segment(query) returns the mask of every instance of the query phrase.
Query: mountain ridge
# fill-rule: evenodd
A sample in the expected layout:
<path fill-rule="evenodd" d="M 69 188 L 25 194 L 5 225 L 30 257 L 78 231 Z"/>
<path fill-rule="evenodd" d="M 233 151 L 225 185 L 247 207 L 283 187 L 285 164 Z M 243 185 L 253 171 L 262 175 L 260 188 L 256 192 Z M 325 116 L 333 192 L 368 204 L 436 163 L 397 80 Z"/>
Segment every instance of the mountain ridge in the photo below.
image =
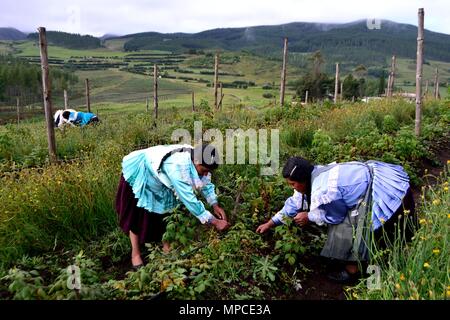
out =
<path fill-rule="evenodd" d="M 12 41 L 21 40 L 25 40 L 27 37 L 27 33 L 25 33 L 15 28 L 11 27 L 0 27 L 0 40 L 14 40 Z"/>
<path fill-rule="evenodd" d="M 391 56 L 395 54 L 399 57 L 415 59 L 416 55 L 417 26 L 409 24 L 398 23 L 390 20 L 380 20 L 380 29 L 368 29 L 367 20 L 356 20 L 351 22 L 339 23 L 293 22 L 284 24 L 251 26 L 236 28 L 217 28 L 194 33 L 177 32 L 173 33 L 163 33 L 152 31 L 115 36 L 106 34 L 102 37 L 96 37 L 102 41 L 96 43 L 94 37 L 83 36 L 71 41 L 57 41 L 63 46 L 71 44 L 70 48 L 82 48 L 104 46 L 106 42 L 121 39 L 123 44 L 119 44 L 124 51 L 159 50 L 181 53 L 198 50 L 213 50 L 246 51 L 263 56 L 280 59 L 284 37 L 289 38 L 289 53 L 294 54 L 310 53 L 319 50 L 326 56 L 328 61 L 350 61 L 352 65 L 364 64 L 365 66 L 388 64 Z M 450 35 L 433 31 L 425 30 L 425 59 L 450 62 Z M 65 34 L 69 38 L 73 34 Z"/>

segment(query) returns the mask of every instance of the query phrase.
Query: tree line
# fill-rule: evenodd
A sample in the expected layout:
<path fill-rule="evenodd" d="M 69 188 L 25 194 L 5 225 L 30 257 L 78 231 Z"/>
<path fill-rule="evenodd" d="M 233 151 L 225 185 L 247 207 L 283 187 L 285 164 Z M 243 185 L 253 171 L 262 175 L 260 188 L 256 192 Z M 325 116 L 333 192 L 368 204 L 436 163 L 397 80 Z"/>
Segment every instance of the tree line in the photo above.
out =
<path fill-rule="evenodd" d="M 296 91 L 296 97 L 304 101 L 307 90 L 309 99 L 316 100 L 320 100 L 332 97 L 334 93 L 335 77 L 330 77 L 321 70 L 325 62 L 323 55 L 320 51 L 317 51 L 309 57 L 310 64 L 307 73 L 298 80 L 290 82 L 288 85 Z M 383 69 L 377 72 L 378 77 L 374 79 L 368 78 L 369 70 L 363 65 L 358 65 L 346 76 L 340 79 L 342 83 L 342 95 L 343 99 L 361 98 L 367 96 L 378 96 L 384 93 L 386 84 L 386 73 Z"/>
<path fill-rule="evenodd" d="M 37 102 L 42 100 L 42 87 L 41 83 L 42 79 L 42 74 L 40 66 L 31 64 L 26 61 L 9 56 L 0 56 L 0 102 L 10 102 L 18 96 L 27 96 L 30 101 Z M 70 86 L 78 82 L 78 77 L 72 73 L 59 68 L 52 67 L 50 71 L 50 75 L 52 84 L 52 90 L 54 94 L 60 94 Z"/>
<path fill-rule="evenodd" d="M 95 37 L 88 35 L 73 34 L 57 31 L 47 31 L 47 40 L 49 44 L 51 44 L 71 49 L 93 49 L 102 47 L 101 40 Z M 39 33 L 32 33 L 27 36 L 28 40 L 39 41 Z"/>

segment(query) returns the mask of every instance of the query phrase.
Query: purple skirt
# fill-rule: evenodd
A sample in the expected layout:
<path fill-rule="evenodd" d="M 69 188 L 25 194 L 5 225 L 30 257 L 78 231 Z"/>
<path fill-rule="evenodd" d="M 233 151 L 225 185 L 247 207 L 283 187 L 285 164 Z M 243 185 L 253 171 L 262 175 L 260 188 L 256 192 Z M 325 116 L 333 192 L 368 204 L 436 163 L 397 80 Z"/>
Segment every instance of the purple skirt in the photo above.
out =
<path fill-rule="evenodd" d="M 143 208 L 137 206 L 138 199 L 136 199 L 131 187 L 122 175 L 119 184 L 116 199 L 115 206 L 119 221 L 119 225 L 123 232 L 128 235 L 130 231 L 131 231 L 138 236 L 140 244 L 151 242 L 160 242 L 166 229 L 167 224 L 163 219 L 169 215 L 167 214 L 159 214 L 151 212 Z"/>

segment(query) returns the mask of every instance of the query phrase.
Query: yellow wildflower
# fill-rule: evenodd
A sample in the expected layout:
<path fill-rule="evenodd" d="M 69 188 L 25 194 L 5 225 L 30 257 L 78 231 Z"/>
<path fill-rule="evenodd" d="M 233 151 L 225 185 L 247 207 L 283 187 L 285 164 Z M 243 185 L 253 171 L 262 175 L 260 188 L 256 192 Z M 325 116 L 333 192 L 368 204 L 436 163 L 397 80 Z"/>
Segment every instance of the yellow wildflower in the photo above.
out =
<path fill-rule="evenodd" d="M 397 290 L 401 290 L 399 289 L 401 288 L 399 283 L 396 283 L 395 286 Z"/>
<path fill-rule="evenodd" d="M 425 262 L 423 266 L 425 267 L 423 268 L 430 268 L 430 264 L 427 262 Z"/>
<path fill-rule="evenodd" d="M 436 199 L 432 201 L 433 205 L 439 205 L 440 204 L 440 200 L 438 199 Z"/>
<path fill-rule="evenodd" d="M 405 280 L 405 277 L 403 273 L 400 275 L 400 280 L 403 281 Z"/>
<path fill-rule="evenodd" d="M 386 221 L 382 218 L 380 218 L 381 225 L 382 224 L 386 223 L 384 222 Z"/>
<path fill-rule="evenodd" d="M 420 219 L 419 222 L 421 225 L 424 224 L 428 223 L 427 222 L 426 219 Z"/>
<path fill-rule="evenodd" d="M 444 191 L 448 192 L 449 188 L 446 186 L 445 188 L 444 186 Z"/>
<path fill-rule="evenodd" d="M 437 255 L 438 254 L 440 253 L 440 250 L 438 249 L 434 249 L 432 252 Z"/>
<path fill-rule="evenodd" d="M 448 218 L 450 218 L 450 214 L 448 214 Z"/>

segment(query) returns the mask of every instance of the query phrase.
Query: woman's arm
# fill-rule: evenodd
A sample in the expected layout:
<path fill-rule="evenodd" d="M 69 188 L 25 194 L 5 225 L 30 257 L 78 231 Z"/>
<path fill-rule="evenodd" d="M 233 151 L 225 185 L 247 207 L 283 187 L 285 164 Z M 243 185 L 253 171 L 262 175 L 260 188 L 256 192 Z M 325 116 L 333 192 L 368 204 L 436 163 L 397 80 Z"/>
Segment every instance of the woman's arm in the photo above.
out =
<path fill-rule="evenodd" d="M 293 196 L 289 197 L 286 201 L 282 209 L 273 216 L 270 220 L 265 223 L 257 227 L 256 233 L 264 233 L 271 228 L 285 223 L 286 218 L 293 218 L 297 215 L 299 211 L 306 210 L 306 200 L 303 194 L 299 192 L 295 191 Z"/>
<path fill-rule="evenodd" d="M 275 225 L 279 225 L 285 223 L 285 218 L 294 218 L 299 211 L 306 211 L 307 203 L 305 197 L 302 193 L 295 191 L 293 196 L 289 197 L 286 201 L 282 209 L 278 213 L 273 216 L 271 220 L 273 221 Z"/>

